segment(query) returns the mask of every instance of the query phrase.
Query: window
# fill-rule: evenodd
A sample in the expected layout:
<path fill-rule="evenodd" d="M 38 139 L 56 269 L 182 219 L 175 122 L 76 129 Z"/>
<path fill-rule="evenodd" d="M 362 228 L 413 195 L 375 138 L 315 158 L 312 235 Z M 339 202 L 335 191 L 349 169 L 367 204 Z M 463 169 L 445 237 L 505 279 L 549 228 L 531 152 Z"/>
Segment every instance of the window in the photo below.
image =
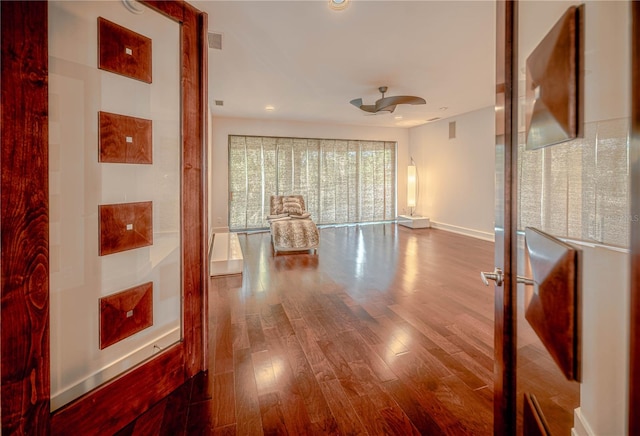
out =
<path fill-rule="evenodd" d="M 395 195 L 396 187 L 396 142 L 268 137 L 240 136 L 229 135 L 229 225 L 231 230 L 267 228 L 266 217 L 269 213 L 269 199 L 271 195 L 300 194 L 304 196 L 307 209 L 318 224 L 337 224 L 381 221 L 394 219 L 396 215 Z"/>

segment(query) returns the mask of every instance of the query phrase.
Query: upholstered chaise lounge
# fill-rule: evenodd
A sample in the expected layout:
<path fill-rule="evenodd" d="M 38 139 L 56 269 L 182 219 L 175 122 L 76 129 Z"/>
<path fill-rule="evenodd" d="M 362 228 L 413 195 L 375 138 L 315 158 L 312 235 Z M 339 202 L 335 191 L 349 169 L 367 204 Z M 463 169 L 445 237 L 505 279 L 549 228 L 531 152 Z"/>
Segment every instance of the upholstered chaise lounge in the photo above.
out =
<path fill-rule="evenodd" d="M 317 227 L 306 210 L 304 199 L 301 195 L 291 195 L 287 196 L 273 195 L 270 202 L 270 214 L 267 218 L 269 222 L 272 242 L 275 255 L 279 252 L 292 251 L 299 251 L 314 250 L 317 254 L 317 248 L 319 244 L 319 232 Z"/>

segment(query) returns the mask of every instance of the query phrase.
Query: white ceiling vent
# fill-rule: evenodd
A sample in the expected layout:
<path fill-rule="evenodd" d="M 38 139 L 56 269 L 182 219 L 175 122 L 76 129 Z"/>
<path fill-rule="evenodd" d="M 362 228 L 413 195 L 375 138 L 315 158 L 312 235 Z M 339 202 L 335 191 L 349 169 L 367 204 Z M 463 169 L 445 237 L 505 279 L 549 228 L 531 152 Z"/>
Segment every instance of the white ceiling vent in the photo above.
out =
<path fill-rule="evenodd" d="M 221 50 L 222 48 L 222 33 L 209 32 L 208 35 L 208 44 L 209 48 Z"/>

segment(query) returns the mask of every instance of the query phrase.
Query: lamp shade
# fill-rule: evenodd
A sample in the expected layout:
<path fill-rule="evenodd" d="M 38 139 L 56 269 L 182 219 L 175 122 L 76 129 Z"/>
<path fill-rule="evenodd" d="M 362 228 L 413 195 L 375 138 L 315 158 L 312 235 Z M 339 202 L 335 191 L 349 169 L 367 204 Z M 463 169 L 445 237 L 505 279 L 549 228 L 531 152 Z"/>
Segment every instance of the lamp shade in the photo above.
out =
<path fill-rule="evenodd" d="M 416 207 L 416 165 L 409 165 L 407 171 L 407 207 L 412 208 Z"/>

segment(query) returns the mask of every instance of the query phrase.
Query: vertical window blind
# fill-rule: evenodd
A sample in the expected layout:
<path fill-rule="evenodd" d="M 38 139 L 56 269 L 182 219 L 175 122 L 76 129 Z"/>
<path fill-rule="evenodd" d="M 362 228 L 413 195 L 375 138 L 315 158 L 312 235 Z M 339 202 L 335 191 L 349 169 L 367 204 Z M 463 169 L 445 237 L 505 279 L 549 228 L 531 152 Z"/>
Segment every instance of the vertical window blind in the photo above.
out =
<path fill-rule="evenodd" d="M 519 229 L 529 226 L 535 227 L 556 236 L 620 247 L 629 247 L 630 224 L 640 221 L 640 217 L 630 216 L 629 195 L 630 178 L 629 135 L 629 118 L 584 123 L 584 137 L 538 150 L 526 151 L 524 133 L 519 134 L 518 173 Z"/>
<path fill-rule="evenodd" d="M 300 194 L 304 196 L 307 209 L 317 224 L 359 223 L 392 220 L 396 215 L 396 142 L 320 139 L 244 136 L 229 135 L 229 225 L 231 230 L 257 229 L 269 227 L 265 217 L 269 214 L 269 199 L 271 195 Z"/>

